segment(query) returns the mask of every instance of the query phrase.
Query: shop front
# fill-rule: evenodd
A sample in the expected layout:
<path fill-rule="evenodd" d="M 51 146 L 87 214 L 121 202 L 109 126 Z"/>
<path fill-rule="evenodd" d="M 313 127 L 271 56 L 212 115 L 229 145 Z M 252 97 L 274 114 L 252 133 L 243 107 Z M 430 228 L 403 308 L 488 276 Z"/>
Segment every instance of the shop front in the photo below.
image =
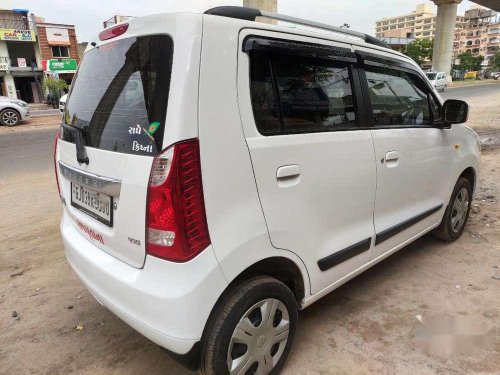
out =
<path fill-rule="evenodd" d="M 39 103 L 43 102 L 42 91 L 41 84 L 42 72 L 20 72 L 12 72 L 16 89 L 16 94 L 17 98 L 22 100 L 28 103 Z"/>
<path fill-rule="evenodd" d="M 0 90 L 3 95 L 21 99 L 29 103 L 37 103 L 42 101 L 41 86 L 41 80 L 43 73 L 39 63 L 39 55 L 36 34 L 31 30 L 0 28 Z M 27 23 L 24 27 L 28 27 Z"/>
<path fill-rule="evenodd" d="M 47 44 L 43 51 L 49 51 L 51 52 L 42 54 L 42 68 L 46 77 L 66 80 L 65 81 L 70 85 L 77 69 L 78 62 L 75 48 L 76 38 L 74 34 L 74 26 L 70 25 L 44 24 L 38 24 L 39 35 L 46 35 Z"/>

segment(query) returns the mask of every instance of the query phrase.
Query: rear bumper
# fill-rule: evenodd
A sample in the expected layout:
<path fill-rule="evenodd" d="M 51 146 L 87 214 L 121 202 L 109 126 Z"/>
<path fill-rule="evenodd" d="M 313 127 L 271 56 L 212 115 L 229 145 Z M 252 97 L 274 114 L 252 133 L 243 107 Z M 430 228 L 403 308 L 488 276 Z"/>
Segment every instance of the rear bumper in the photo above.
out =
<path fill-rule="evenodd" d="M 61 231 L 67 259 L 75 272 L 98 301 L 133 328 L 152 341 L 174 353 L 181 355 L 188 353 L 201 338 L 206 321 L 218 298 L 227 285 L 211 247 L 208 248 L 190 262 L 184 263 L 174 263 L 148 256 L 142 269 L 135 268 L 102 251 L 76 230 L 64 213 L 61 223 Z"/>

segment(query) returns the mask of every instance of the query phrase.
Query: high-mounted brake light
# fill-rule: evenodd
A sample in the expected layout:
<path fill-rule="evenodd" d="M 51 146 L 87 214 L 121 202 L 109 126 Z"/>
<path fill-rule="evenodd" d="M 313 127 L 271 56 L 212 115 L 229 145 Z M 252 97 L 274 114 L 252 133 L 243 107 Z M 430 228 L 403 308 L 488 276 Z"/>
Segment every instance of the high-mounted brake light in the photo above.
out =
<path fill-rule="evenodd" d="M 129 24 L 128 23 L 124 23 L 110 28 L 105 30 L 100 33 L 99 34 L 99 39 L 102 41 L 110 39 L 118 36 L 124 34 L 127 30 L 129 26 Z"/>
<path fill-rule="evenodd" d="M 190 260 L 211 244 L 207 225 L 202 186 L 199 144 L 197 139 L 192 139 L 171 146 L 155 157 L 153 163 L 148 187 L 147 220 L 146 234 L 147 244 L 147 253 L 154 256 L 172 261 L 183 262 Z"/>
<path fill-rule="evenodd" d="M 57 159 L 56 161 L 58 143 L 60 134 L 60 130 L 58 129 L 56 133 L 56 134 L 54 142 L 54 153 L 53 151 L 54 162 L 55 174 L 57 186 L 59 194 L 60 198 L 61 197 L 61 193 L 58 176 L 57 165 Z"/>

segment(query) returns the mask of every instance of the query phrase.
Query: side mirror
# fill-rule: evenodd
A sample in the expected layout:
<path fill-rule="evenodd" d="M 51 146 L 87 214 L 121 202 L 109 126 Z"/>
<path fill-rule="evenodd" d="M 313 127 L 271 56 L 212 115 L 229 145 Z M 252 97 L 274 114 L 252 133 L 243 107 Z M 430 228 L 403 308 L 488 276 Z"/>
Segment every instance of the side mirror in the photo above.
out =
<path fill-rule="evenodd" d="M 449 126 L 453 124 L 465 123 L 467 121 L 469 108 L 467 103 L 465 101 L 452 99 L 449 99 L 444 102 L 441 112 L 441 118 L 443 119 L 445 126 Z"/>

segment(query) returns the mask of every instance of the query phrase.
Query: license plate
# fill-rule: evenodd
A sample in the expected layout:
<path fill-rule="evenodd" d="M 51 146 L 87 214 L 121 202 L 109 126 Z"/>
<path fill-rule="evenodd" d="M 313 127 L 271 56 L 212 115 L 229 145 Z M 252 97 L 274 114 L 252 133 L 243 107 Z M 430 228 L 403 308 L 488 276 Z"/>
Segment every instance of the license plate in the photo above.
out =
<path fill-rule="evenodd" d="M 71 183 L 71 205 L 110 227 L 112 226 L 113 213 L 112 204 L 113 199 L 112 197 L 96 191 L 87 188 L 81 185 L 75 183 Z"/>

